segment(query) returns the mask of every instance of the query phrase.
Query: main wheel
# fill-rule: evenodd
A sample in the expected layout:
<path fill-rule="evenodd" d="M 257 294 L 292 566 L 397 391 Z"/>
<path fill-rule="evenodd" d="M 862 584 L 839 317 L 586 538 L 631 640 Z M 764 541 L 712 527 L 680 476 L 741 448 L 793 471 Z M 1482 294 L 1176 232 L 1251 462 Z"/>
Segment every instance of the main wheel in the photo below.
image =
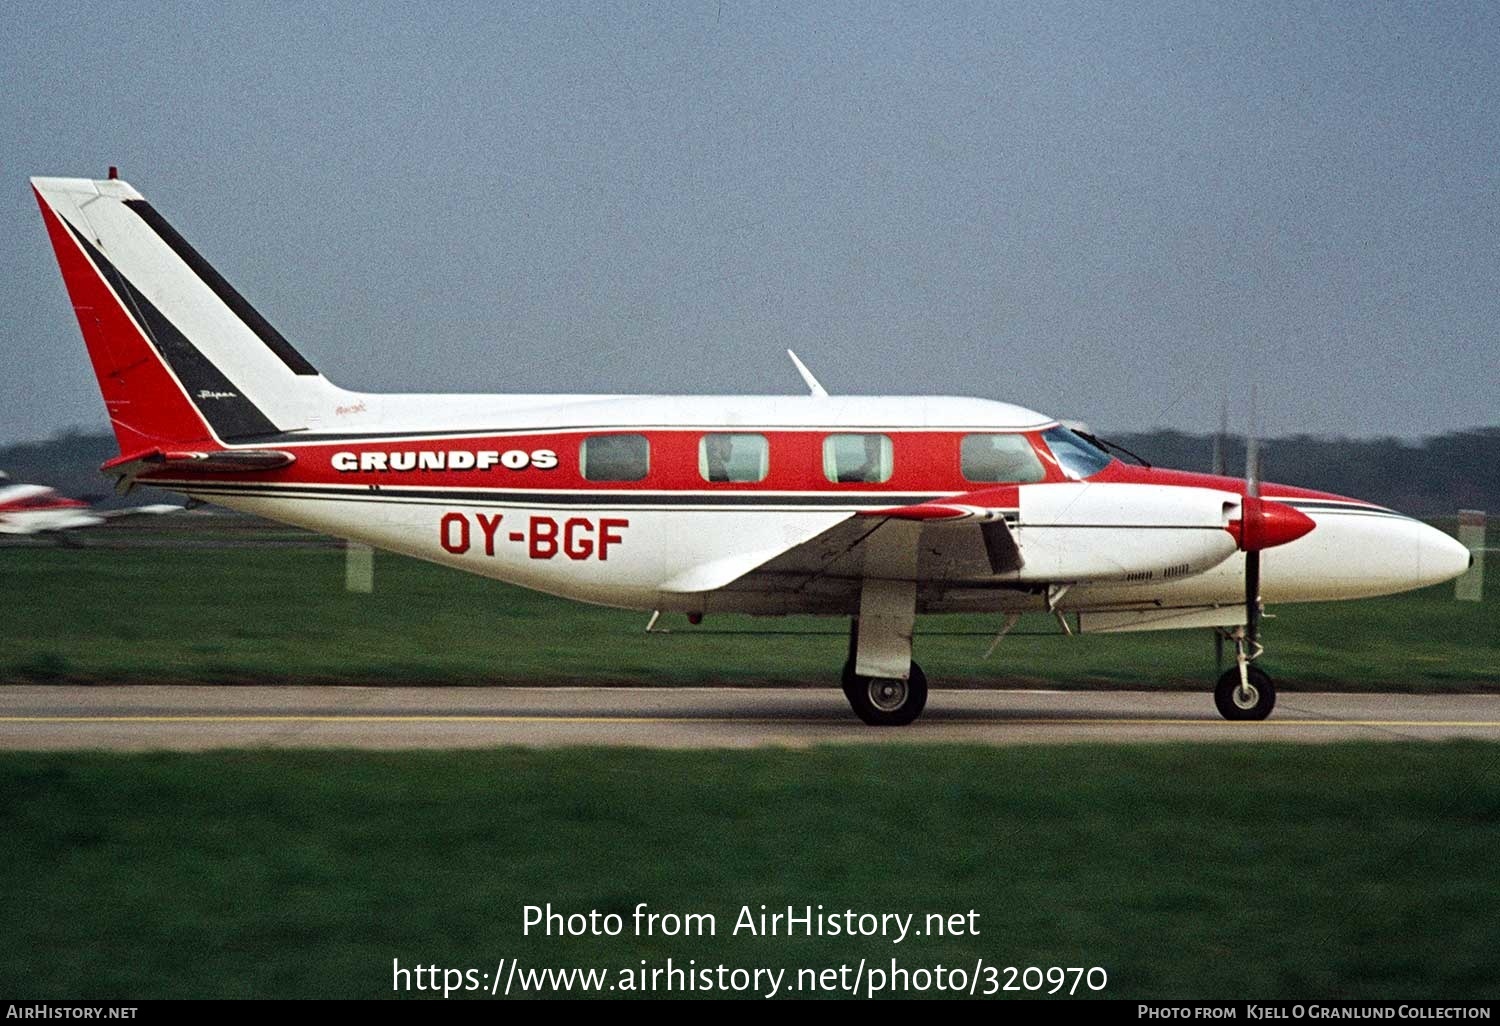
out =
<path fill-rule="evenodd" d="M 911 662 L 909 679 L 868 677 L 855 674 L 852 660 L 845 665 L 843 675 L 843 690 L 856 715 L 867 724 L 877 726 L 896 726 L 909 724 L 917 718 L 924 709 L 928 690 L 925 675 L 918 664 Z"/>
<path fill-rule="evenodd" d="M 1238 666 L 1233 666 L 1219 678 L 1215 691 L 1215 703 L 1222 716 L 1229 720 L 1263 720 L 1269 716 L 1276 702 L 1276 690 L 1270 676 L 1252 664 L 1248 669 L 1248 691 L 1242 691 Z"/>

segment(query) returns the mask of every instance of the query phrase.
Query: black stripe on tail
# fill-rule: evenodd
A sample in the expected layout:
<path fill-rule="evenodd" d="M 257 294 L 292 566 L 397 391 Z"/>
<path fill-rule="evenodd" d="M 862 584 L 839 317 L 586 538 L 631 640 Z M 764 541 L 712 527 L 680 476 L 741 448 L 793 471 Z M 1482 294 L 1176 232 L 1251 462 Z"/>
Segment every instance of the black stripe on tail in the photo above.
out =
<path fill-rule="evenodd" d="M 125 200 L 124 205 L 138 215 L 200 278 L 236 316 L 240 318 L 285 365 L 297 375 L 317 375 L 316 369 L 145 200 Z"/>
<path fill-rule="evenodd" d="M 190 399 L 218 436 L 225 441 L 277 434 L 279 429 L 141 293 L 118 270 L 108 259 L 64 219 L 69 229 L 127 312 L 183 385 Z"/>

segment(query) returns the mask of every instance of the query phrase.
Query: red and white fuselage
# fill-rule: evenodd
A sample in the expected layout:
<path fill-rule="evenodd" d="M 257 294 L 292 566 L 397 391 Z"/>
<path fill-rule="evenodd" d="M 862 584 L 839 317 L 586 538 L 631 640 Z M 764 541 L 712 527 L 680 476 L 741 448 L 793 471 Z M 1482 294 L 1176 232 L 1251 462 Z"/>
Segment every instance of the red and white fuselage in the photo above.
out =
<path fill-rule="evenodd" d="M 130 186 L 115 180 L 34 179 L 35 190 L 122 449 L 112 472 L 219 504 L 568 598 L 648 611 L 857 614 L 907 602 L 923 613 L 1046 609 L 1077 612 L 1084 631 L 1243 623 L 1245 549 L 1264 548 L 1262 596 L 1266 602 L 1323 601 L 1387 594 L 1451 579 L 1468 565 L 1469 554 L 1450 537 L 1418 521 L 1358 500 L 1268 483 L 1248 506 L 1242 480 L 1124 465 L 1068 432 L 1053 418 L 1002 402 L 948 397 L 377 395 L 346 392 L 316 372 Z"/>
<path fill-rule="evenodd" d="M 1038 608 L 1044 585 L 1070 585 L 1056 606 L 1071 611 L 1225 607 L 1225 623 L 1241 614 L 1243 558 L 1232 529 L 1245 493 L 1243 480 L 1130 466 L 1113 459 L 1085 478 L 1072 477 L 1043 437 L 1057 422 L 1007 403 L 937 397 L 606 397 L 538 403 L 536 397 L 463 398 L 464 421 L 489 425 L 489 430 L 450 433 L 430 427 L 445 397 L 360 397 L 360 428 L 276 442 L 295 462 L 273 471 L 212 477 L 149 475 L 141 479 L 228 506 L 581 601 L 684 612 L 851 613 L 867 566 L 830 566 L 838 552 L 813 552 L 799 565 L 795 552 L 838 526 L 874 527 L 870 514 L 986 491 L 987 506 L 1012 529 L 1024 565 L 995 574 L 959 533 L 971 525 L 929 521 L 920 526 L 929 541 L 913 565 L 921 613 Z M 1369 597 L 1447 580 L 1468 566 L 1468 552 L 1441 531 L 1377 506 L 1337 496 L 1267 483 L 1261 495 L 1306 514 L 1315 529 L 1265 553 L 1263 596 L 1268 603 Z M 1015 434 L 1036 454 L 1045 478 L 1022 485 L 968 481 L 959 467 L 962 440 L 976 434 Z M 822 460 L 826 440 L 835 435 L 883 436 L 891 440 L 891 474 L 883 483 L 830 481 Z M 759 482 L 710 482 L 700 473 L 703 438 L 718 433 L 765 438 L 768 470 Z M 597 482 L 585 478 L 580 458 L 589 439 L 621 435 L 644 438 L 649 466 L 641 480 Z"/>

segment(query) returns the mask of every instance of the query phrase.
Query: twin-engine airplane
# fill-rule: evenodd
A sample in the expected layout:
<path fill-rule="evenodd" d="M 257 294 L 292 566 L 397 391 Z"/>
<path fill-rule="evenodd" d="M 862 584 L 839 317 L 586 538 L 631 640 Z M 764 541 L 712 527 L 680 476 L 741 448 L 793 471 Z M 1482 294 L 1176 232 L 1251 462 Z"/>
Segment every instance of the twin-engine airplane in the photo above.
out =
<path fill-rule="evenodd" d="M 573 599 L 646 611 L 841 616 L 852 624 L 842 686 L 854 710 L 868 724 L 909 724 L 927 702 L 927 681 L 911 654 L 918 613 L 1050 611 L 1082 633 L 1210 627 L 1235 640 L 1237 661 L 1215 688 L 1217 707 L 1229 719 L 1264 719 L 1275 703 L 1275 685 L 1255 664 L 1261 603 L 1355 599 L 1422 587 L 1454 578 L 1470 564 L 1469 551 L 1435 528 L 1366 502 L 1299 488 L 1126 465 L 1051 417 L 997 401 L 940 397 L 829 397 L 799 362 L 811 396 L 383 395 L 345 392 L 321 375 L 132 188 L 112 175 L 109 180 L 37 178 L 32 181 L 122 454 L 102 467 L 127 488 L 139 481 L 270 518 Z"/>

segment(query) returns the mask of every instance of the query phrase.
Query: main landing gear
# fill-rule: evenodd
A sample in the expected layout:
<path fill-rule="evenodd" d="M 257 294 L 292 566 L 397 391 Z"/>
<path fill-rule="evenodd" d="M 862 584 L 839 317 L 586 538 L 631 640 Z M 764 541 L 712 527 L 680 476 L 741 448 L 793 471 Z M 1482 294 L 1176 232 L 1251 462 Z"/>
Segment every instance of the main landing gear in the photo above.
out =
<path fill-rule="evenodd" d="M 891 623 L 876 616 L 864 617 L 864 631 L 859 617 L 851 621 L 849 655 L 842 672 L 843 691 L 855 714 L 865 723 L 874 726 L 902 726 L 913 722 L 924 709 L 928 694 L 927 680 L 920 666 L 911 659 L 911 631 L 913 622 L 898 621 L 893 631 Z"/>
<path fill-rule="evenodd" d="M 855 665 L 853 658 L 844 665 L 842 690 L 857 716 L 867 724 L 875 726 L 901 726 L 913 722 L 924 709 L 928 690 L 925 675 L 918 664 L 910 662 L 908 678 L 864 676 L 855 673 Z"/>
<path fill-rule="evenodd" d="M 1234 641 L 1236 649 L 1236 663 L 1220 676 L 1215 688 L 1215 705 L 1225 719 L 1243 721 L 1263 720 L 1269 716 L 1276 703 L 1276 689 L 1270 676 L 1251 661 L 1261 654 L 1261 646 L 1249 640 L 1244 628 L 1239 628 L 1222 636 Z"/>
<path fill-rule="evenodd" d="M 913 722 L 924 709 L 928 692 L 925 674 L 912 659 L 912 638 L 916 619 L 915 528 L 901 525 L 899 530 L 880 530 L 870 539 L 889 565 L 896 565 L 907 571 L 898 578 L 867 578 L 862 585 L 858 615 L 851 620 L 848 657 L 842 673 L 842 688 L 855 714 L 867 724 L 875 726 L 901 726 Z"/>

